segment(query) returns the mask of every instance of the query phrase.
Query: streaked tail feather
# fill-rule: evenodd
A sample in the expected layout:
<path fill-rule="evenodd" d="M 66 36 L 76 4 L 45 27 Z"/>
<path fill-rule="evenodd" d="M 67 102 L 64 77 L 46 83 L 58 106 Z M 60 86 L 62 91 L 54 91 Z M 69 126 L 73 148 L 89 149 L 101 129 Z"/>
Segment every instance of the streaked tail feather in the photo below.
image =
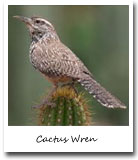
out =
<path fill-rule="evenodd" d="M 92 95 L 93 95 L 94 98 L 101 104 L 106 107 L 111 108 L 121 108 L 125 109 L 126 107 L 120 100 L 115 97 L 104 88 L 97 82 L 91 77 L 89 76 L 84 77 L 86 78 L 82 78 L 78 80 L 79 83 Z"/>

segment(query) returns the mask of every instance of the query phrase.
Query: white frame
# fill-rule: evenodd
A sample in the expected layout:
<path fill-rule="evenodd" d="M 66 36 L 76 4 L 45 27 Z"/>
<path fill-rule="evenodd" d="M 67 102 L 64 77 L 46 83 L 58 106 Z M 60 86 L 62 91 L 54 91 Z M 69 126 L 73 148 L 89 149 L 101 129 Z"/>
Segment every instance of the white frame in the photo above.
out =
<path fill-rule="evenodd" d="M 87 0 L 81 0 L 77 1 L 69 0 L 64 1 L 62 0 L 45 0 L 47 1 L 41 0 L 32 0 L 30 1 L 26 0 L 22 1 L 16 0 L 9 0 L 5 2 L 4 9 L 4 152 L 133 152 L 133 6 L 132 1 L 124 0 L 93 0 L 95 1 Z M 48 126 L 49 127 L 41 126 L 8 126 L 8 5 L 63 5 L 68 5 L 129 5 L 129 126 L 69 126 L 64 127 L 60 126 L 56 127 Z M 58 137 L 66 137 L 70 140 L 66 143 L 60 142 L 56 143 L 50 142 L 40 143 L 36 143 L 36 138 L 40 135 L 50 137 L 54 137 L 55 135 Z M 79 134 L 83 137 L 93 137 L 99 139 L 95 142 L 82 142 L 72 143 L 70 136 L 78 136 Z"/>

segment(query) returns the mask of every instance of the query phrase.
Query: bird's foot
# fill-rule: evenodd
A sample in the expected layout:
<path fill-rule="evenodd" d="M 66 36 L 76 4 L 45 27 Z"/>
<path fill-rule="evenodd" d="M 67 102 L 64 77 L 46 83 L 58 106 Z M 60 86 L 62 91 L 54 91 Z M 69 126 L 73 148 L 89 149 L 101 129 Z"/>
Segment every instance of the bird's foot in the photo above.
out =
<path fill-rule="evenodd" d="M 62 85 L 61 87 L 69 86 L 68 87 L 69 89 L 73 89 L 77 96 L 78 96 L 78 91 L 75 87 L 75 83 L 73 82 L 71 83 L 67 83 Z"/>
<path fill-rule="evenodd" d="M 35 109 L 39 108 L 42 108 L 48 106 L 54 107 L 57 105 L 53 102 L 52 101 L 52 96 L 56 89 L 57 89 L 57 85 L 54 85 L 54 88 L 52 89 L 48 95 L 41 104 L 33 106 L 31 107 L 33 108 L 37 108 Z"/>
<path fill-rule="evenodd" d="M 55 107 L 57 105 L 55 103 L 50 101 L 50 99 L 46 98 L 42 103 L 38 105 L 32 106 L 32 108 L 37 109 L 38 109 L 49 106 L 51 107 Z"/>

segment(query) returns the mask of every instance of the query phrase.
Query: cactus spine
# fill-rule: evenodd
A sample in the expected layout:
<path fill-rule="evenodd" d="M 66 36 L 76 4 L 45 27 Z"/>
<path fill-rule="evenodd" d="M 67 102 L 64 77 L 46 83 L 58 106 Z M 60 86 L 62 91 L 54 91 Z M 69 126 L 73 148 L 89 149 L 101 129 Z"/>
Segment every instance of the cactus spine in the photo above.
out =
<path fill-rule="evenodd" d="M 57 89 L 54 93 L 51 98 L 51 102 L 53 103 L 54 101 L 55 105 L 56 106 L 49 106 L 43 105 L 39 110 L 39 125 L 50 126 L 76 126 L 91 125 L 91 114 L 87 105 L 86 106 L 86 101 L 83 97 L 83 95 L 82 93 L 76 94 L 76 93 L 72 87 L 66 86 L 67 87 L 62 87 Z"/>

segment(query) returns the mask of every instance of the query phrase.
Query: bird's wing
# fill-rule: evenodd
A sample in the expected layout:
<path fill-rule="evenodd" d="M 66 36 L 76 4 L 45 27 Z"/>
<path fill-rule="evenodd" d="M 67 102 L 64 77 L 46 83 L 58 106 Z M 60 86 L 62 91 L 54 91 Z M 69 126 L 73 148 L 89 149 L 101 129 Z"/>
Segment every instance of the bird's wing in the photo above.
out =
<path fill-rule="evenodd" d="M 92 75 L 82 62 L 70 49 L 60 42 L 61 43 L 56 43 L 56 45 L 52 44 L 52 46 L 50 46 L 51 50 L 50 48 L 51 56 L 53 52 L 53 56 L 54 54 L 52 61 L 53 59 L 54 61 L 54 57 L 55 55 L 55 64 L 56 62 L 61 64 L 60 69 L 63 71 L 61 72 L 69 76 L 76 78 L 77 77 L 78 79 L 83 71 L 84 73 L 89 75 L 92 76 Z"/>
<path fill-rule="evenodd" d="M 40 44 L 39 47 L 35 47 L 37 48 L 33 51 L 40 54 L 39 55 L 41 59 L 39 62 L 40 67 L 39 68 L 41 69 L 39 69 L 42 73 L 49 74 L 57 76 L 63 75 L 68 76 L 74 78 L 78 78 L 80 77 L 82 72 L 91 76 L 92 76 L 91 74 L 85 66 L 81 61 L 70 49 L 60 42 L 59 43 L 55 42 L 57 43 L 53 43 L 47 46 L 43 43 Z"/>

